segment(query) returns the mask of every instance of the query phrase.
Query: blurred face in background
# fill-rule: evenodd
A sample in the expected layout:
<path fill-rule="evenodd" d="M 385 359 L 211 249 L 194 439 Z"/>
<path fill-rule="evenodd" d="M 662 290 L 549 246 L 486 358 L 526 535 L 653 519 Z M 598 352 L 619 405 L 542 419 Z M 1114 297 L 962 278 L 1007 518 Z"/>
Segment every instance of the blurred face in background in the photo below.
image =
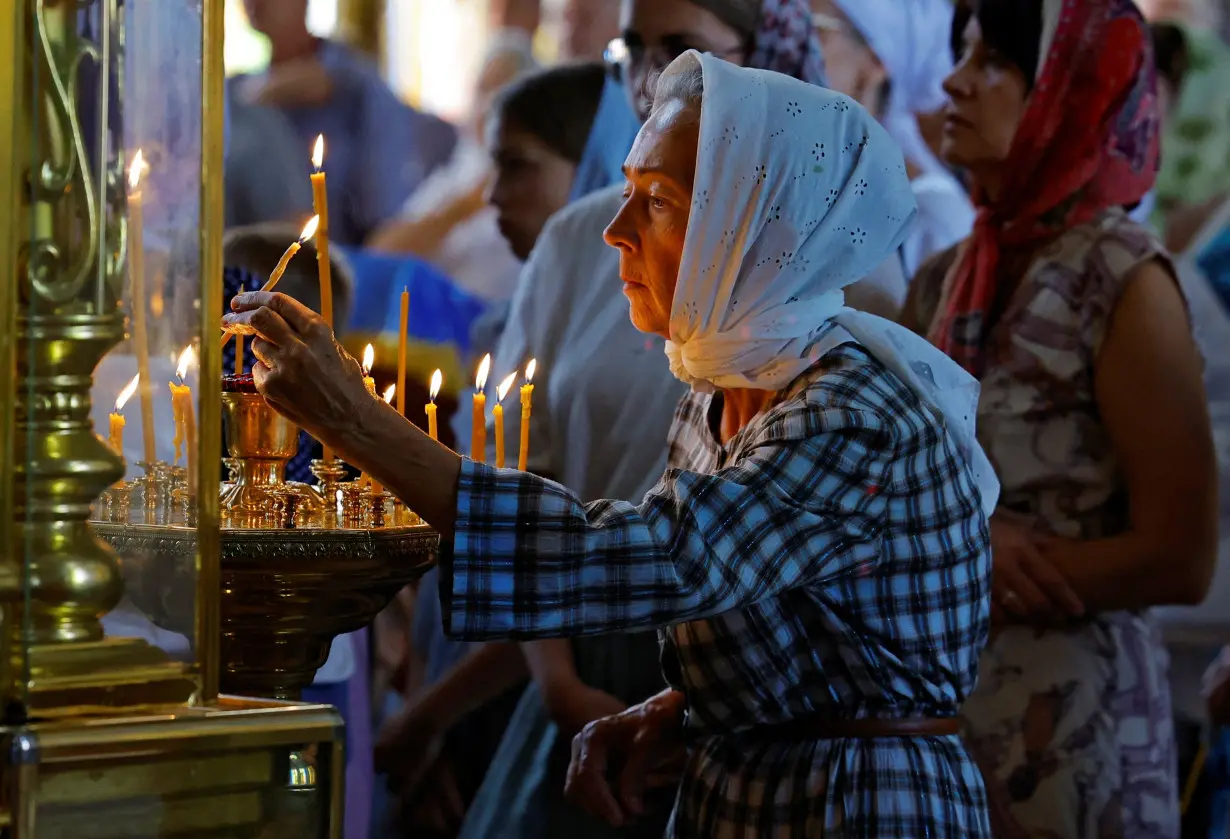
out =
<path fill-rule="evenodd" d="M 308 0 L 244 0 L 243 5 L 250 23 L 254 29 L 272 40 L 276 40 L 288 33 L 301 32 L 305 26 Z"/>
<path fill-rule="evenodd" d="M 496 115 L 487 120 L 487 147 L 495 170 L 488 195 L 489 204 L 497 210 L 499 230 L 516 256 L 523 261 L 528 258 L 547 220 L 567 204 L 577 165 L 550 147 L 535 135 L 519 126 L 512 120 Z"/>
<path fill-rule="evenodd" d="M 563 50 L 565 61 L 596 61 L 601 59 L 609 42 L 619 34 L 619 4 L 613 0 L 567 0 L 564 7 L 564 27 Z"/>
<path fill-rule="evenodd" d="M 624 0 L 620 10 L 620 25 L 624 51 L 619 63 L 623 83 L 631 105 L 643 122 L 647 118 L 653 105 L 652 82 L 674 59 L 690 49 L 712 53 L 717 57 L 741 66 L 747 60 L 749 43 L 746 38 L 711 12 L 687 0 Z"/>
<path fill-rule="evenodd" d="M 830 88 L 854 99 L 874 114 L 879 110 L 879 99 L 887 78 L 886 70 L 865 40 L 854 28 L 831 0 L 812 0 L 811 7 L 817 18 L 817 33 L 822 46 L 826 80 Z"/>

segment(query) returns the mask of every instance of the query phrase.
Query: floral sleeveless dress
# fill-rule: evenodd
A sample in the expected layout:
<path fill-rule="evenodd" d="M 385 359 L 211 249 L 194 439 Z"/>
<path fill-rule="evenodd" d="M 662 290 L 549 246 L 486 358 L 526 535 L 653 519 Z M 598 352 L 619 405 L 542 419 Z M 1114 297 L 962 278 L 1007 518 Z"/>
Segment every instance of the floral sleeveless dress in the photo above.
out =
<path fill-rule="evenodd" d="M 1176 839 L 1179 834 L 1176 758 L 1165 653 L 1160 636 L 1147 613 L 1101 613 L 1071 628 L 1053 631 L 1011 626 L 994 634 L 983 656 L 978 687 L 963 708 L 968 743 L 986 778 L 997 839 Z M 1102 539 L 1128 528 L 1128 494 L 1095 401 L 1093 368 L 1114 308 L 1134 267 L 1149 259 L 1168 260 L 1156 238 L 1116 209 L 1070 231 L 1014 267 L 1022 281 L 999 306 L 1001 314 L 990 336 L 978 415 L 978 435 L 1002 482 L 999 512 L 1014 515 L 1041 530 L 1070 538 Z M 939 307 L 959 245 L 924 264 L 915 278 L 913 321 L 926 329 Z"/>

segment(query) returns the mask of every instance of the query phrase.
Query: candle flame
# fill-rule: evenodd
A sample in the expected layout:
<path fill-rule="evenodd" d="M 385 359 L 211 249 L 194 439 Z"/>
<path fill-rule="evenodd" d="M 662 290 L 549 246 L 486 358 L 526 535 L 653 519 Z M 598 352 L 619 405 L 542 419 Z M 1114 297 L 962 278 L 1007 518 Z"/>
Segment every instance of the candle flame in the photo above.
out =
<path fill-rule="evenodd" d="M 313 167 L 318 171 L 322 168 L 324 156 L 324 140 L 323 135 L 319 135 L 315 143 L 312 158 Z"/>
<path fill-rule="evenodd" d="M 497 401 L 501 403 L 515 382 L 517 375 L 515 371 L 499 384 L 497 388 Z"/>
<path fill-rule="evenodd" d="M 369 343 L 365 347 L 362 360 L 362 372 L 364 376 L 367 376 L 370 372 L 374 363 L 374 349 L 373 345 Z"/>
<path fill-rule="evenodd" d="M 312 238 L 316 234 L 320 220 L 318 215 L 314 215 L 305 225 L 301 233 L 299 240 L 300 243 L 305 243 Z"/>
<path fill-rule="evenodd" d="M 195 360 L 195 352 L 192 345 L 188 345 L 182 352 L 179 358 L 176 370 L 177 377 L 182 381 L 187 374 L 188 368 Z"/>
<path fill-rule="evenodd" d="M 442 386 L 442 371 L 438 368 L 432 375 L 430 382 L 430 392 L 429 390 L 430 399 L 433 403 L 440 391 Z"/>
<path fill-rule="evenodd" d="M 127 402 L 136 391 L 140 379 L 139 372 L 121 391 L 117 397 L 114 407 L 114 413 L 119 413 Z"/>
<path fill-rule="evenodd" d="M 133 158 L 129 171 L 129 188 L 135 190 L 138 186 L 141 178 L 147 168 L 143 158 L 142 150 L 138 149 Z"/>
<path fill-rule="evenodd" d="M 390 384 L 388 388 L 384 391 L 383 399 L 387 404 L 391 404 L 396 391 L 396 384 Z"/>
<path fill-rule="evenodd" d="M 476 391 L 481 392 L 485 387 L 490 370 L 491 364 L 491 356 L 488 352 L 483 358 L 478 369 L 476 380 Z"/>
<path fill-rule="evenodd" d="M 531 382 L 536 371 L 536 359 L 532 359 L 527 365 L 525 371 L 525 379 L 527 384 Z"/>

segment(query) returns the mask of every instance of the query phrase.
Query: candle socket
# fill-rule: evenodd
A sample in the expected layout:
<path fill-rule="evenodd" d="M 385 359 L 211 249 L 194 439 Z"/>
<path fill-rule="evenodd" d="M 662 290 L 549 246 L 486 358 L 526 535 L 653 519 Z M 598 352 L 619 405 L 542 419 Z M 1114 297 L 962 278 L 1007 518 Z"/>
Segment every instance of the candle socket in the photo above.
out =
<path fill-rule="evenodd" d="M 368 489 L 356 481 L 341 484 L 342 502 L 342 517 L 341 526 L 345 529 L 365 529 L 369 508 L 364 502 Z"/>
<path fill-rule="evenodd" d="M 345 464 L 340 459 L 332 458 L 328 460 L 312 460 L 309 469 L 318 482 L 316 489 L 324 500 L 324 521 L 322 526 L 326 528 L 335 528 L 338 524 L 340 512 L 338 497 L 338 491 L 346 474 Z"/>
<path fill-rule="evenodd" d="M 183 485 L 176 487 L 172 492 L 173 518 L 172 524 L 193 528 L 197 527 L 197 508 L 195 495 L 185 481 Z"/>
<path fill-rule="evenodd" d="M 131 497 L 136 481 L 131 482 L 121 482 L 110 489 L 106 494 L 109 498 L 110 508 L 110 518 L 106 520 L 116 523 L 129 524 L 131 517 Z"/>
<path fill-rule="evenodd" d="M 165 525 L 169 523 L 171 502 L 170 495 L 173 488 L 173 480 L 170 466 L 164 462 L 158 461 L 153 463 L 143 462 L 138 465 L 145 472 L 143 476 L 133 481 L 133 488 L 140 489 L 143 514 L 142 523 L 149 525 Z"/>
<path fill-rule="evenodd" d="M 370 527 L 375 528 L 382 528 L 386 526 L 386 505 L 390 495 L 386 492 L 377 493 L 373 492 L 369 496 L 369 515 Z"/>

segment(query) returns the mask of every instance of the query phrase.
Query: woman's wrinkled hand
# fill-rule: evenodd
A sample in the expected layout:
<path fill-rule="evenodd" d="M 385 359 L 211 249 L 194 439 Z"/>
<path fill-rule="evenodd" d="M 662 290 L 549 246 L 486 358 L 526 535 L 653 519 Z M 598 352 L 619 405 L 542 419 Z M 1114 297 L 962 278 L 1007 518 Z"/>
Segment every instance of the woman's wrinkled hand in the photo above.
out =
<path fill-rule="evenodd" d="M 590 722 L 572 741 L 572 756 L 565 787 L 566 796 L 577 806 L 617 827 L 625 825 L 644 813 L 644 794 L 656 787 L 677 785 L 686 755 L 683 739 L 683 696 L 677 692 L 667 691 L 616 715 Z"/>
<path fill-rule="evenodd" d="M 1042 553 L 1047 538 L 997 513 L 991 520 L 992 570 L 992 615 L 994 623 L 1017 622 L 1048 622 L 1074 619 L 1084 614 L 1084 604 L 1061 573 Z"/>
<path fill-rule="evenodd" d="M 252 349 L 257 361 L 252 372 L 256 388 L 277 411 L 327 445 L 343 442 L 364 412 L 379 406 L 364 387 L 360 365 L 337 342 L 332 331 L 320 316 L 292 298 L 276 292 L 247 292 L 237 295 L 231 302 L 232 312 L 223 317 L 223 329 L 243 335 L 253 335 Z"/>

